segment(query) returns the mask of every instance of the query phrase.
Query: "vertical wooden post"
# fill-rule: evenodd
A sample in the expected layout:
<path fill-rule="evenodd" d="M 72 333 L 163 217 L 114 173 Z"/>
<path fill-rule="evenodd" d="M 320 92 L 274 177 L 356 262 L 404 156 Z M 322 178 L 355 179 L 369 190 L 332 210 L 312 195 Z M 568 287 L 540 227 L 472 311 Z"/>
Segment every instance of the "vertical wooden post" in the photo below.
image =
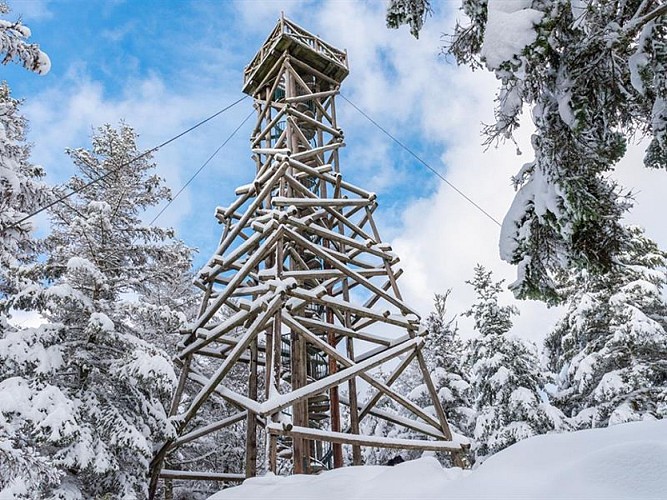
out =
<path fill-rule="evenodd" d="M 269 469 L 273 474 L 277 474 L 277 436 L 274 434 L 270 434 L 268 438 L 269 456 Z"/>
<path fill-rule="evenodd" d="M 290 337 L 291 376 L 291 385 L 293 391 L 300 387 L 300 360 L 299 338 L 297 332 L 291 332 Z M 293 469 L 295 474 L 303 474 L 305 471 L 303 465 L 304 454 L 303 443 L 303 439 L 293 436 L 292 439 L 293 453 L 292 457 L 293 461 Z M 292 421 L 295 426 L 303 426 L 301 415 L 301 401 L 296 401 L 292 407 Z"/>
<path fill-rule="evenodd" d="M 245 470 L 246 477 L 255 477 L 257 470 L 257 425 L 256 414 L 248 410 L 247 415 L 246 440 L 246 447 Z M 253 400 L 257 401 L 258 391 L 258 377 L 257 368 L 258 346 L 256 337 L 252 342 L 250 348 L 249 378 L 248 397 Z"/>
<path fill-rule="evenodd" d="M 335 432 L 341 432 L 340 406 L 340 401 L 339 397 L 338 386 L 334 386 L 329 390 L 330 400 L 331 430 Z M 338 443 L 332 443 L 334 468 L 339 468 L 343 466 L 343 455 L 342 444 Z M 337 372 L 337 364 L 335 358 L 329 354 L 328 361 L 329 374 L 333 374 Z M 336 337 L 334 331 L 327 331 L 327 341 L 332 347 L 336 348 Z M 327 307 L 327 322 L 333 324 L 333 311 Z"/>
<path fill-rule="evenodd" d="M 267 365 L 266 369 L 272 372 L 271 380 L 271 384 L 267 389 L 267 398 L 271 395 L 274 390 L 277 395 L 280 387 L 282 362 L 282 320 L 279 312 L 274 316 L 273 329 L 273 366 Z M 277 436 L 271 435 L 269 439 L 269 468 L 274 474 L 277 473 Z M 276 248 L 275 261 L 274 263 L 278 276 L 282 276 L 284 259 L 283 246 L 282 238 Z M 270 419 L 274 422 L 278 420 L 278 414 L 274 414 Z M 270 433 L 266 432 L 267 436 Z"/>
<path fill-rule="evenodd" d="M 360 430 L 359 426 L 358 403 L 357 394 L 356 377 L 352 377 L 348 383 L 348 388 L 350 404 L 350 429 L 353 434 L 358 435 Z M 362 465 L 361 449 L 359 445 L 352 445 L 353 455 L 353 465 Z M 349 359 L 354 359 L 354 351 L 353 338 L 347 337 L 346 340 L 347 355 Z M 349 290 L 348 279 L 343 280 L 343 292 L 344 300 L 349 300 Z M 346 328 L 350 328 L 351 324 L 350 312 L 345 312 L 345 324 Z"/>

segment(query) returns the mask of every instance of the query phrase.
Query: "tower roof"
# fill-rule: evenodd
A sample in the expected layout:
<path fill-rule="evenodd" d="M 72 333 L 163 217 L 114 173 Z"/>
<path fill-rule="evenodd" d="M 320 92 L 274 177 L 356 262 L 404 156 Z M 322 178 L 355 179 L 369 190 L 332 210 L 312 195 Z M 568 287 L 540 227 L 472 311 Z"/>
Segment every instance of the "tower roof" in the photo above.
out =
<path fill-rule="evenodd" d="M 276 62 L 286 53 L 293 57 L 306 63 L 311 67 L 337 83 L 342 82 L 349 73 L 346 51 L 341 50 L 334 47 L 283 16 L 282 15 L 277 24 L 267 39 L 248 66 L 244 69 L 244 79 L 243 92 L 250 95 L 254 94 L 276 67 Z"/>

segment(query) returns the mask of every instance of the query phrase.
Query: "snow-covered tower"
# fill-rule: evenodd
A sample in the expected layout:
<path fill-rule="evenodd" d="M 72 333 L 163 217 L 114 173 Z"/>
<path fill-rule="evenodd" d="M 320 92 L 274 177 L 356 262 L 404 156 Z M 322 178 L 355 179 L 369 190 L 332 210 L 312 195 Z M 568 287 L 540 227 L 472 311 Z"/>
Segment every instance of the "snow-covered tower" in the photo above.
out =
<path fill-rule="evenodd" d="M 402 273 L 398 258 L 381 238 L 373 218 L 377 205 L 376 195 L 343 180 L 339 166 L 339 149 L 344 146 L 343 133 L 337 123 L 335 98 L 348 71 L 347 55 L 283 17 L 245 71 L 243 91 L 253 97 L 258 118 L 250 141 L 256 168 L 254 180 L 236 190 L 237 200 L 215 214 L 224 227 L 219 247 L 195 281 L 204 294 L 199 316 L 192 324 L 178 358 L 183 371 L 171 410 L 179 425 L 178 436 L 164 445 L 153 462 L 153 492 L 158 478 L 235 480 L 257 474 L 258 451 L 265 462 L 261 469 L 305 473 L 344 465 L 343 446 L 351 446 L 353 464 L 361 464 L 360 446 L 459 452 L 462 445 L 453 438 L 420 351 L 424 339 L 418 314 L 403 301 L 397 281 Z M 245 422 L 245 467 L 235 471 L 179 471 L 168 468 L 170 454 L 183 445 L 240 422 Z M 396 392 L 391 386 L 412 362 L 421 368 L 435 411 L 430 414 Z M 370 415 L 405 427 L 423 439 L 407 440 L 359 435 L 360 422 Z M 392 399 L 404 410 L 397 415 L 376 407 L 384 397 Z M 382 377 L 373 370 L 382 365 L 394 368 Z M 248 381 L 239 392 L 238 374 L 242 372 Z M 215 422 L 209 417 L 217 413 L 206 406 L 220 408 Z M 367 397 L 361 400 L 360 385 Z"/>

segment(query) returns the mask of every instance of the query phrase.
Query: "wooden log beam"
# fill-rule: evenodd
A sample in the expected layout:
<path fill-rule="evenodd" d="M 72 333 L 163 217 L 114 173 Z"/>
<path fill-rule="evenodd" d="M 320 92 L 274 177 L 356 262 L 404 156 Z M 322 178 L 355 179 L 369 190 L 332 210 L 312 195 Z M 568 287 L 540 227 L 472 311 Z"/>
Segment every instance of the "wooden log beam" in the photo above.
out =
<path fill-rule="evenodd" d="M 308 101 L 312 99 L 320 99 L 337 95 L 341 92 L 337 89 L 336 90 L 317 92 L 311 93 L 309 94 L 290 97 L 286 97 L 285 100 L 288 103 L 296 103 L 301 102 Z"/>
<path fill-rule="evenodd" d="M 283 274 L 283 278 L 294 278 L 298 281 L 334 278 L 343 278 L 347 276 L 339 270 L 335 269 L 324 269 L 320 270 L 304 270 L 288 271 Z M 359 274 L 365 277 L 374 277 L 386 275 L 385 269 L 370 269 L 356 270 Z"/>
<path fill-rule="evenodd" d="M 282 294 L 277 294 L 266 306 L 265 310 L 259 314 L 247 330 L 239 340 L 239 343 L 230 351 L 229 355 L 222 363 L 206 384 L 193 399 L 190 405 L 180 418 L 180 422 L 184 425 L 191 420 L 210 394 L 216 388 L 231 369 L 237 360 L 247 348 L 267 322 L 279 308 L 283 301 Z"/>
<path fill-rule="evenodd" d="M 374 194 L 354 185 L 344 181 L 339 180 L 340 174 L 336 173 L 332 174 L 328 173 L 319 173 L 312 167 L 291 157 L 287 160 L 291 166 L 308 173 L 312 176 L 320 178 L 334 185 L 339 182 L 341 187 L 346 190 L 361 197 L 367 198 L 371 198 Z"/>
<path fill-rule="evenodd" d="M 332 124 L 333 119 L 319 101 L 319 99 L 314 97 L 314 93 L 310 89 L 308 85 L 294 69 L 290 64 L 291 58 L 286 61 L 287 70 L 298 83 L 299 85 L 307 91 L 307 95 L 311 97 L 310 102 L 312 102 L 318 107 L 321 112 L 323 117 Z"/>
<path fill-rule="evenodd" d="M 360 340 L 376 344 L 379 344 L 387 347 L 391 345 L 392 341 L 383 337 L 365 332 L 357 331 L 331 323 L 324 322 L 313 319 L 302 317 L 298 317 L 298 321 L 305 326 L 313 330 L 325 332 L 330 331 L 338 335 L 349 337 L 355 340 Z"/>
<path fill-rule="evenodd" d="M 376 248 L 376 244 L 374 240 L 370 239 L 362 241 L 347 236 L 339 232 L 330 230 L 314 222 L 309 224 L 303 222 L 298 219 L 289 219 L 288 224 L 299 229 L 303 230 L 337 243 L 342 247 L 346 246 L 360 250 L 363 253 L 369 254 L 379 258 L 386 262 L 391 261 L 393 256 L 380 249 Z"/>
<path fill-rule="evenodd" d="M 214 432 L 234 424 L 246 418 L 248 411 L 240 411 L 226 418 L 210 424 L 192 431 L 179 437 L 173 442 L 172 447 L 177 447 Z"/>
<path fill-rule="evenodd" d="M 322 209 L 301 220 L 307 224 L 309 219 L 314 221 L 319 218 L 323 218 L 327 216 L 327 214 L 335 219 L 349 229 L 352 233 L 357 235 L 364 241 L 371 239 L 372 237 L 367 233 L 360 226 L 355 224 L 332 207 L 322 207 Z M 297 182 L 295 182 L 294 188 L 300 193 L 307 198 L 315 198 L 318 196 L 305 188 L 304 186 Z M 287 176 L 288 182 L 291 182 L 289 176 Z"/>
<path fill-rule="evenodd" d="M 185 357 L 218 339 L 234 329 L 242 325 L 247 321 L 254 318 L 259 312 L 259 310 L 253 310 L 249 311 L 241 310 L 229 317 L 222 323 L 211 330 L 207 331 L 202 328 L 195 329 L 195 334 L 199 337 L 199 332 L 203 330 L 204 334 L 204 338 L 199 338 L 184 348 L 177 356 L 181 359 L 185 359 Z"/>
<path fill-rule="evenodd" d="M 305 301 L 317 303 L 328 307 L 332 307 L 334 310 L 349 311 L 354 315 L 366 317 L 375 320 L 379 322 L 397 326 L 404 328 L 408 328 L 412 326 L 405 317 L 396 315 L 389 314 L 385 315 L 372 309 L 365 308 L 354 304 L 337 299 L 330 298 L 326 296 L 318 297 L 310 291 L 298 287 L 289 291 L 288 295 Z"/>
<path fill-rule="evenodd" d="M 272 248 L 278 240 L 282 237 L 283 229 L 279 227 L 278 229 L 274 230 L 262 244 L 256 253 L 249 258 L 238 272 L 231 280 L 227 288 L 215 299 L 214 303 L 208 306 L 206 310 L 193 324 L 193 328 L 197 329 L 210 320 L 227 299 L 230 297 L 234 290 L 260 262 Z"/>
<path fill-rule="evenodd" d="M 162 469 L 159 474 L 159 477 L 163 479 L 186 480 L 198 480 L 230 482 L 243 482 L 246 478 L 244 474 L 223 473 L 188 471 L 166 469 Z"/>
<path fill-rule="evenodd" d="M 335 141 L 328 144 L 300 152 L 294 153 L 292 155 L 293 158 L 299 161 L 303 161 L 313 156 L 316 156 L 329 151 L 340 148 L 345 146 L 344 142 Z M 323 174 L 329 172 L 330 170 L 325 171 L 319 171 Z M 316 168 L 322 168 L 320 167 L 313 167 Z"/>
<path fill-rule="evenodd" d="M 414 420 L 376 408 L 371 408 L 367 413 L 375 417 L 412 430 L 435 438 L 441 440 L 445 439 L 444 434 L 435 427 L 420 421 Z M 345 396 L 340 396 L 340 402 L 349 407 L 350 405 L 350 400 Z M 361 410 L 363 406 L 359 405 L 358 408 Z"/>
<path fill-rule="evenodd" d="M 224 386 L 218 386 L 214 388 L 213 393 L 221 398 L 237 409 L 240 410 L 248 410 L 256 412 L 261 408 L 259 403 L 244 396 Z M 192 371 L 190 371 L 187 378 L 201 387 L 205 387 L 209 379 L 208 377 Z"/>
<path fill-rule="evenodd" d="M 370 360 L 394 350 L 399 346 L 411 344 L 416 338 L 409 338 L 397 346 L 379 351 L 371 357 L 367 358 L 363 361 L 356 363 L 339 353 L 325 342 L 314 335 L 283 311 L 282 316 L 284 321 L 292 328 L 298 330 L 311 343 L 327 354 L 335 358 L 342 366 L 346 366 L 347 370 L 364 365 Z M 433 425 L 438 426 L 437 421 L 405 397 L 395 392 L 386 384 L 376 379 L 366 372 L 370 370 L 361 370 L 358 376 L 384 394 L 403 406 L 417 416 L 423 419 Z"/>
<path fill-rule="evenodd" d="M 250 204 L 239 221 L 222 242 L 216 252 L 217 255 L 223 255 L 231 245 L 239 234 L 246 226 L 249 220 L 255 215 L 255 211 L 259 208 L 264 198 L 269 195 L 274 186 L 287 169 L 289 165 L 285 162 L 278 166 L 272 174 L 269 179 L 259 192 L 256 199 Z"/>
<path fill-rule="evenodd" d="M 283 427 L 283 424 L 277 423 L 271 423 L 266 426 L 270 434 L 282 436 L 307 438 L 308 439 L 338 443 L 381 448 L 412 450 L 460 452 L 462 449 L 460 444 L 454 441 L 438 441 L 403 439 L 374 436 L 355 435 L 346 433 L 321 430 L 287 425 Z"/>
<path fill-rule="evenodd" d="M 271 415 L 289 406 L 292 406 L 296 401 L 303 400 L 314 395 L 327 391 L 332 387 L 345 382 L 350 378 L 356 376 L 360 373 L 368 371 L 382 364 L 388 360 L 399 356 L 403 353 L 411 350 L 421 343 L 422 338 L 414 338 L 401 345 L 387 350 L 363 362 L 337 372 L 289 393 L 276 396 L 261 404 L 260 415 Z"/>
<path fill-rule="evenodd" d="M 397 308 L 404 314 L 412 314 L 419 318 L 417 313 L 402 301 L 397 299 L 393 296 L 386 293 L 386 291 L 376 285 L 355 271 L 350 269 L 342 262 L 337 259 L 332 255 L 323 250 L 319 247 L 289 228 L 285 228 L 286 234 L 293 239 L 298 241 L 303 247 L 307 248 L 317 255 L 327 260 L 332 266 L 345 274 L 351 279 L 360 283 L 366 288 Z"/>
<path fill-rule="evenodd" d="M 278 197 L 274 197 L 271 201 L 273 206 L 285 206 L 308 207 L 334 207 L 357 206 L 366 206 L 373 202 L 367 199 L 351 199 L 335 198 L 331 199 L 315 198 L 311 199 Z"/>

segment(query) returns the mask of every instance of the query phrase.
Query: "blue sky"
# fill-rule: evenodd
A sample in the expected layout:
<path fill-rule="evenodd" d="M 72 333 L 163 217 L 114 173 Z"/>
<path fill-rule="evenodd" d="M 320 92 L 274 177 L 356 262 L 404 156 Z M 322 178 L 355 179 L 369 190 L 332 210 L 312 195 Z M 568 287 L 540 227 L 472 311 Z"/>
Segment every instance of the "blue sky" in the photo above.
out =
<path fill-rule="evenodd" d="M 33 32 L 33 38 L 52 58 L 52 70 L 44 77 L 37 77 L 17 67 L 3 68 L 16 96 L 25 97 L 28 115 L 33 114 L 30 139 L 35 143 L 34 160 L 45 165 L 52 181 L 61 181 L 72 174 L 71 165 L 62 153 L 64 148 L 86 146 L 93 127 L 123 118 L 140 133 L 142 146 L 149 147 L 176 133 L 241 96 L 242 71 L 273 26 L 281 6 L 289 16 L 291 6 L 296 21 L 309 26 L 321 6 L 318 2 L 279 3 L 194 1 L 188 2 L 129 1 L 125 2 L 66 1 L 44 2 L 25 0 L 12 3 L 13 16 L 21 15 Z M 217 204 L 227 203 L 235 185 L 246 183 L 253 169 L 246 143 L 252 124 L 251 119 L 224 150 L 195 180 L 186 194 L 174 203 L 161 221 L 180 227 L 183 239 L 201 249 L 200 262 L 213 248 L 217 229 L 210 215 Z M 346 153 L 365 146 L 371 134 L 377 155 L 392 157 L 377 167 L 365 151 L 362 168 L 347 167 L 345 173 L 353 179 L 361 172 L 364 180 L 375 177 L 370 186 L 381 194 L 387 212 L 400 213 L 410 200 L 432 194 L 438 184 L 433 175 L 408 159 L 405 153 L 391 144 L 369 123 L 364 123 L 346 103 L 341 102 L 341 125 L 346 128 L 346 118 L 352 113 L 359 132 L 345 136 L 348 148 L 342 161 L 354 163 L 358 155 Z M 252 109 L 249 99 L 235 109 L 158 154 L 158 165 L 175 192 Z M 438 151 L 419 141 L 418 115 L 407 115 L 396 121 L 389 112 L 382 123 L 431 161 L 439 164 Z M 397 77 L 389 48 L 377 47 L 378 64 L 385 76 L 386 85 L 375 98 L 386 100 L 401 98 L 400 89 L 391 88 Z M 46 122 L 55 125 L 66 119 L 69 135 L 50 129 L 48 145 L 39 140 Z M 256 24 L 248 22 L 248 5 L 274 12 Z M 344 91 L 354 97 L 356 83 L 354 70 Z M 379 28 L 384 30 L 379 8 L 372 8 Z M 396 32 L 391 35 L 415 43 L 404 33 Z M 166 116 L 166 123 L 155 124 Z M 143 105 L 132 106 L 138 99 Z"/>
<path fill-rule="evenodd" d="M 509 178 L 532 156 L 529 145 L 530 123 L 525 123 L 517 137 L 525 154 L 518 158 L 512 144 L 484 152 L 479 134 L 482 122 L 492 122 L 496 83 L 489 73 L 458 68 L 439 55 L 442 33 L 453 30 L 458 2 L 435 2 L 436 11 L 417 41 L 405 30 L 388 30 L 384 23 L 384 1 L 338 0 L 141 1 L 13 0 L 10 20 L 20 15 L 52 62 L 52 70 L 42 78 L 13 65 L 0 67 L 16 97 L 25 99 L 23 111 L 30 122 L 29 140 L 34 143 L 33 161 L 44 166 L 52 182 L 62 182 L 75 172 L 63 151 L 68 147 L 88 147 L 93 127 L 124 119 L 140 133 L 140 147 L 152 147 L 241 97 L 242 71 L 272 29 L 282 9 L 288 17 L 338 47 L 348 50 L 351 72 L 341 91 L 501 221 L 514 195 Z M 472 292 L 465 283 L 478 261 L 495 271 L 497 277 L 513 281 L 515 269 L 499 260 L 497 247 L 499 228 L 433 175 L 394 145 L 346 103 L 339 99 L 339 123 L 345 131 L 346 145 L 340 165 L 345 178 L 379 194 L 379 225 L 385 239 L 392 241 L 406 271 L 401 280 L 405 297 L 422 313 L 428 313 L 433 293 L 452 288 L 451 311 L 458 314 L 472 303 Z M 220 228 L 213 217 L 215 207 L 231 203 L 236 186 L 247 183 L 254 174 L 248 144 L 252 119 L 157 222 L 175 227 L 184 241 L 199 248 L 199 264 L 206 260 L 218 242 Z M 232 110 L 156 154 L 159 171 L 175 193 L 252 109 L 250 98 Z M 642 223 L 664 248 L 667 244 L 667 230 L 655 214 L 667 186 L 664 176 L 634 168 L 642 148 L 634 148 L 618 175 L 623 183 L 639 192 L 637 207 L 630 220 Z M 558 313 L 533 303 L 522 303 L 516 332 L 531 339 L 543 337 Z M 462 329 L 471 329 L 465 318 L 460 319 Z"/>

